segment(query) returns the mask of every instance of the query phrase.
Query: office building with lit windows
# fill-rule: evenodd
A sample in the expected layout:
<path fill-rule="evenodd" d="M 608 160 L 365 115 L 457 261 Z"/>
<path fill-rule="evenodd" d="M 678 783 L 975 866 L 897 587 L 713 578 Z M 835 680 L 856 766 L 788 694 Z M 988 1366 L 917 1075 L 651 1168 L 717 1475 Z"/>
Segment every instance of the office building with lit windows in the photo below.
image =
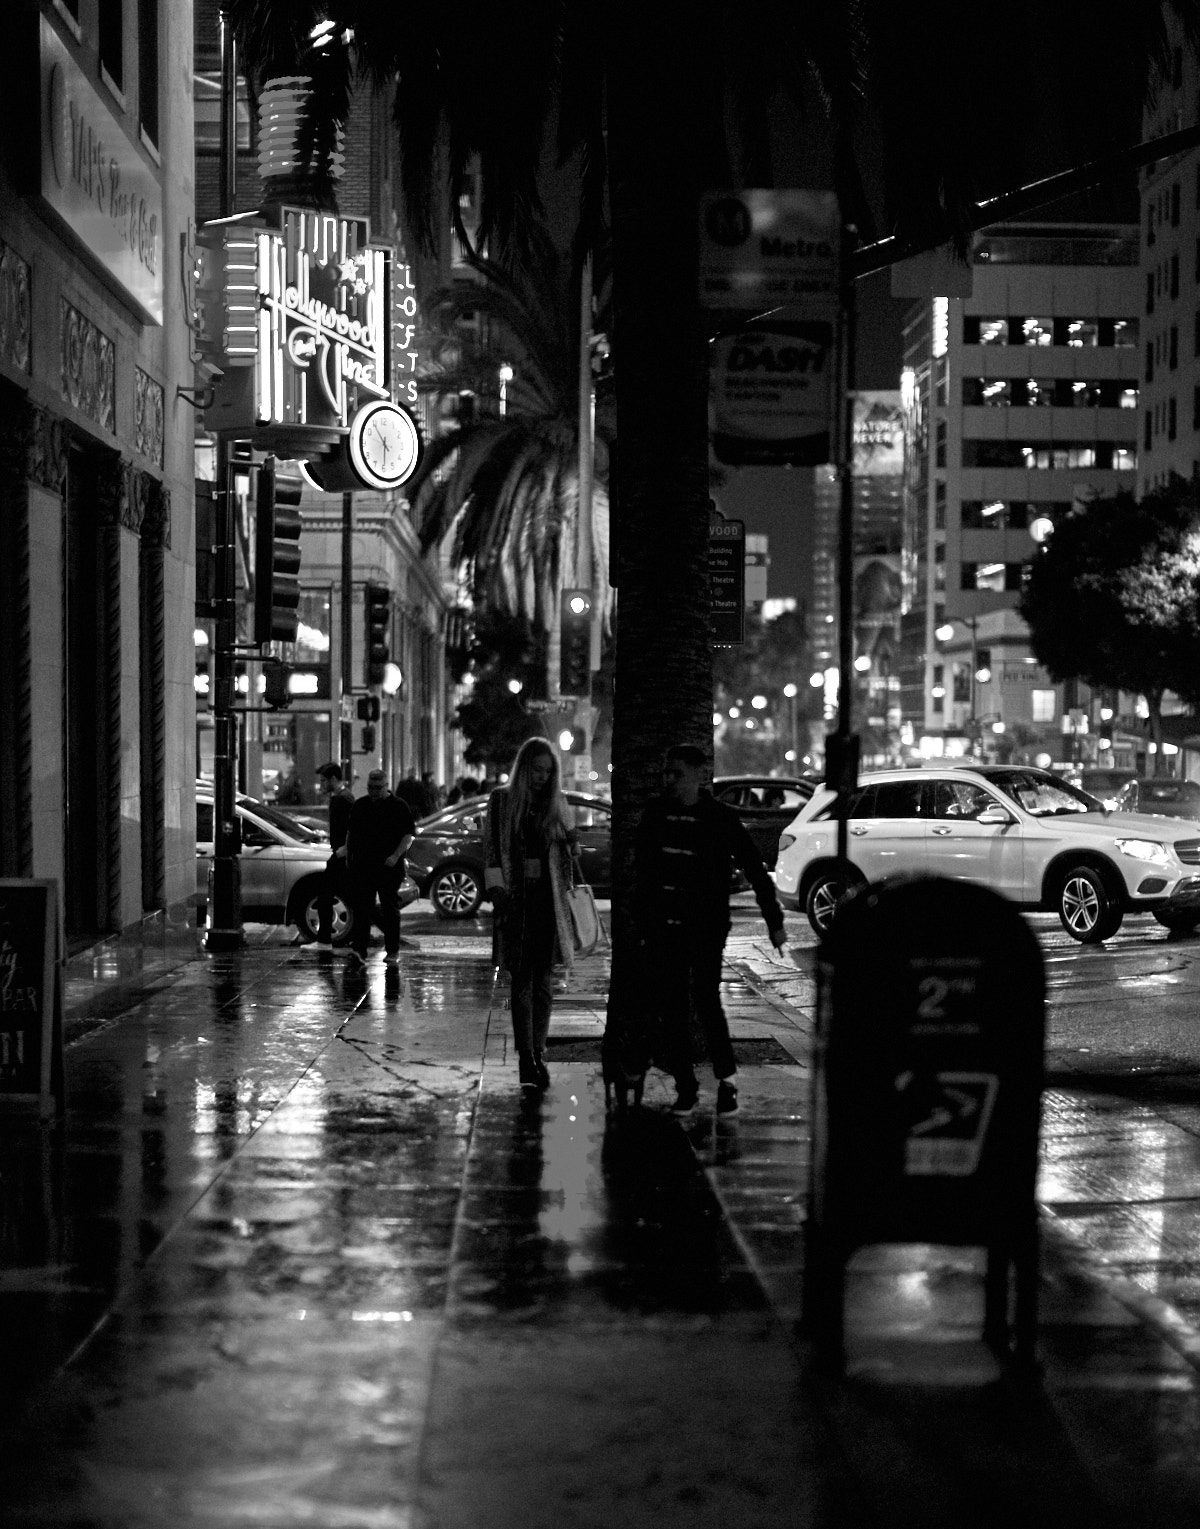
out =
<path fill-rule="evenodd" d="M 1032 659 L 1025 625 L 1015 610 L 1026 567 L 1055 520 L 1079 501 L 1136 487 L 1140 413 L 1140 296 L 1137 230 L 1129 224 L 1018 223 L 983 230 L 972 243 L 968 296 L 933 298 L 914 307 L 906 324 L 903 386 L 906 439 L 903 558 L 904 602 L 900 696 L 904 733 L 916 753 L 980 753 L 991 759 L 1082 758 L 1089 696 L 1064 693 Z"/>

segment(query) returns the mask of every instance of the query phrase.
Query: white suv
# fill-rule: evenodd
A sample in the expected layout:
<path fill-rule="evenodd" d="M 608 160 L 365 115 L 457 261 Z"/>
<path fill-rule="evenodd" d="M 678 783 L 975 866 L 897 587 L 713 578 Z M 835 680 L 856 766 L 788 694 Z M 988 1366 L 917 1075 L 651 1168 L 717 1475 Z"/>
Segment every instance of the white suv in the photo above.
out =
<path fill-rule="evenodd" d="M 1095 798 L 1046 771 L 1030 767 L 981 765 L 977 767 L 883 771 L 864 777 L 851 798 L 848 815 L 848 866 L 838 861 L 834 793 L 820 789 L 783 832 L 774 879 L 784 904 L 804 909 L 817 935 L 827 934 L 838 899 L 850 885 L 879 882 L 901 873 L 925 873 L 981 883 L 1007 896 L 1025 911 L 1057 911 L 1066 931 L 1080 942 L 1099 942 L 1117 931 L 1126 912 L 1150 912 L 1169 930 L 1188 932 L 1200 925 L 1200 830 L 1196 825 L 1148 815 L 1107 812 Z"/>

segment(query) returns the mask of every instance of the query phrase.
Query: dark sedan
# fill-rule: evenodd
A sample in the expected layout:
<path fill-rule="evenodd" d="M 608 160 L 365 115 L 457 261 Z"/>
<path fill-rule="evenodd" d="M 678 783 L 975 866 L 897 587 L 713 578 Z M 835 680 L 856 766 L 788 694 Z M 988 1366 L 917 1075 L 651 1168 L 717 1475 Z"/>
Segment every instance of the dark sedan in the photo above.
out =
<path fill-rule="evenodd" d="M 1122 789 L 1117 799 L 1117 811 L 1132 812 L 1200 821 L 1200 784 L 1194 781 L 1151 777 L 1131 779 Z"/>
<path fill-rule="evenodd" d="M 811 798 L 819 782 L 814 779 L 743 775 L 718 777 L 713 781 L 713 794 L 719 800 L 734 808 L 756 845 L 768 869 L 775 867 L 780 835 L 803 805 Z"/>
<path fill-rule="evenodd" d="M 408 872 L 439 914 L 448 918 L 467 918 L 476 915 L 483 898 L 485 863 L 484 830 L 487 798 L 475 797 L 421 820 L 408 855 Z M 582 874 L 599 897 L 611 895 L 611 805 L 605 798 L 569 791 L 564 794 L 572 811 L 580 845 Z"/>

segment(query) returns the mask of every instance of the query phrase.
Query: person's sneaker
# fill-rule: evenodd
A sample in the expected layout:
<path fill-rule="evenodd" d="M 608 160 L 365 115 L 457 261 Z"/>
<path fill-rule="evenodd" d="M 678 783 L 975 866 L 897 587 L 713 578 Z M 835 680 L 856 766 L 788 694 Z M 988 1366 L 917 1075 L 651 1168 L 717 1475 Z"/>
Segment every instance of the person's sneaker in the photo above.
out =
<path fill-rule="evenodd" d="M 691 1113 L 697 1106 L 699 1094 L 698 1085 L 693 1084 L 690 1089 L 678 1087 L 677 1095 L 671 1106 L 671 1112 L 677 1115 L 683 1115 Z"/>
<path fill-rule="evenodd" d="M 728 1081 L 720 1081 L 718 1085 L 716 1104 L 716 1110 L 718 1114 L 732 1114 L 737 1112 L 739 1108 L 737 1086 Z"/>

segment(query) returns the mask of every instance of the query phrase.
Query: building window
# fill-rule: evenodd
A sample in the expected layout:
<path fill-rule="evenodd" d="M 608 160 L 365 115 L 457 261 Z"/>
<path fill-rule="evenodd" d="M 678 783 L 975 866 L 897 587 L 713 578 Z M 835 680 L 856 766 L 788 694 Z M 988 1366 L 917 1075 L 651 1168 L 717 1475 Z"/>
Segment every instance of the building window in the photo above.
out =
<path fill-rule="evenodd" d="M 1147 222 L 1146 241 L 1147 247 L 1153 246 L 1156 241 L 1155 225 L 1156 219 L 1156 209 L 1154 203 L 1150 202 L 1147 207 Z"/>
<path fill-rule="evenodd" d="M 1171 256 L 1170 265 L 1170 298 L 1177 298 L 1179 294 L 1179 257 L 1177 252 Z"/>
<path fill-rule="evenodd" d="M 1176 181 L 1171 188 L 1171 227 L 1178 227 L 1180 223 L 1181 197 L 1180 192 L 1180 184 Z"/>
<path fill-rule="evenodd" d="M 193 93 L 195 136 L 195 146 L 198 153 L 220 153 L 220 126 L 221 82 L 219 73 L 198 73 L 193 74 Z M 236 121 L 236 147 L 238 151 L 249 151 L 251 147 L 251 119 L 245 79 L 239 75 L 237 82 Z"/>
<path fill-rule="evenodd" d="M 1137 452 L 1135 442 L 1126 444 L 1113 444 L 1111 468 L 1117 471 L 1131 471 L 1137 468 Z"/>
<path fill-rule="evenodd" d="M 1200 385 L 1196 385 L 1193 390 L 1193 431 L 1200 431 Z"/>
<path fill-rule="evenodd" d="M 141 128 L 151 142 L 157 146 L 159 135 L 159 0 L 138 0 L 138 105 Z"/>
<path fill-rule="evenodd" d="M 946 526 L 947 498 L 947 488 L 944 480 L 935 480 L 935 530 L 944 530 Z"/>
<path fill-rule="evenodd" d="M 1148 341 L 1145 347 L 1145 365 L 1144 380 L 1148 383 L 1153 381 L 1154 373 L 1154 347 L 1153 343 Z"/>
<path fill-rule="evenodd" d="M 1036 688 L 1031 691 L 1031 721 L 1036 722 L 1053 722 L 1055 718 L 1055 691 L 1051 689 L 1040 689 Z"/>
<path fill-rule="evenodd" d="M 1172 395 L 1168 401 L 1168 417 L 1167 432 L 1168 440 L 1175 440 L 1177 433 L 1177 405 L 1175 396 Z"/>
<path fill-rule="evenodd" d="M 1170 330 L 1169 341 L 1169 367 L 1173 370 L 1177 368 L 1178 364 L 1178 329 L 1176 325 L 1172 325 Z"/>
<path fill-rule="evenodd" d="M 974 321 L 977 327 L 977 342 L 981 344 L 996 344 L 1005 345 L 1009 343 L 1009 321 L 1005 318 L 979 318 Z"/>
<path fill-rule="evenodd" d="M 1144 446 L 1147 451 L 1151 450 L 1153 435 L 1153 412 L 1147 408 L 1144 412 Z M 1197 396 L 1198 406 L 1200 406 L 1200 388 L 1197 388 Z"/>
<path fill-rule="evenodd" d="M 1099 342 L 1101 346 L 1113 345 L 1119 347 L 1137 346 L 1139 327 L 1137 319 L 1100 319 L 1098 323 Z"/>
<path fill-rule="evenodd" d="M 1054 320 L 1049 318 L 1028 317 L 1021 321 L 1022 343 L 1028 345 L 1047 346 L 1054 344 Z"/>
<path fill-rule="evenodd" d="M 935 437 L 935 467 L 946 468 L 947 441 L 947 428 L 945 420 L 938 420 L 936 424 Z"/>
<path fill-rule="evenodd" d="M 123 0 L 98 0 L 98 39 L 100 64 L 118 90 L 124 90 L 123 63 Z"/>
<path fill-rule="evenodd" d="M 1147 285 L 1145 305 L 1145 311 L 1148 316 L 1154 313 L 1154 300 L 1155 296 L 1154 273 L 1147 273 Z"/>

